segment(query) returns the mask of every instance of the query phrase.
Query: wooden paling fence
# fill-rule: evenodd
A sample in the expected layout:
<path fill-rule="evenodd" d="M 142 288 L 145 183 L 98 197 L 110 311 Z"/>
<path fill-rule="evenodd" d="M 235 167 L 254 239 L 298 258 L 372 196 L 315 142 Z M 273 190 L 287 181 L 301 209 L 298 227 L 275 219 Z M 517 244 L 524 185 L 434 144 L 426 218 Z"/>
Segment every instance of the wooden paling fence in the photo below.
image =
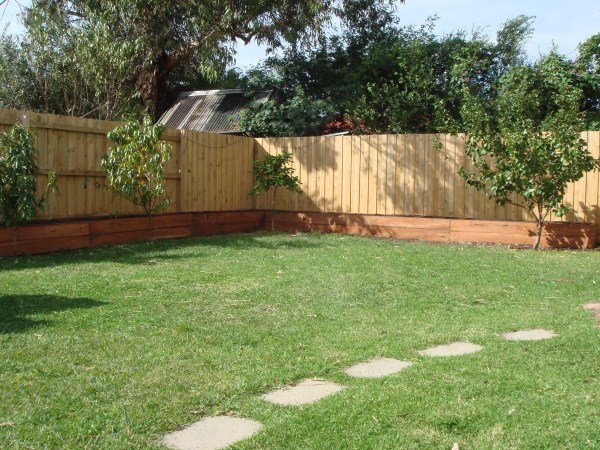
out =
<path fill-rule="evenodd" d="M 459 137 L 427 134 L 278 138 L 257 139 L 183 130 L 167 130 L 164 138 L 173 144 L 173 157 L 168 166 L 167 175 L 168 193 L 173 202 L 166 212 L 181 212 L 263 210 L 271 210 L 271 199 L 267 194 L 254 199 L 248 195 L 252 185 L 252 160 L 287 151 L 294 153 L 294 166 L 302 184 L 304 194 L 293 194 L 279 190 L 275 208 L 281 211 L 296 211 L 380 215 L 393 215 L 510 220 L 528 220 L 526 212 L 514 206 L 500 207 L 480 193 L 467 186 L 458 173 L 459 167 L 468 166 L 463 138 Z M 136 214 L 142 212 L 125 200 L 115 196 L 105 186 L 105 178 L 99 163 L 111 144 L 105 135 L 119 123 L 6 110 L 0 110 L 0 130 L 12 126 L 21 115 L 27 114 L 36 133 L 40 170 L 39 187 L 45 186 L 49 170 L 57 171 L 59 192 L 51 196 L 49 209 L 40 213 L 39 219 L 70 218 Z M 561 221 L 600 223 L 599 174 L 593 171 L 569 187 L 565 200 L 573 211 Z M 600 157 L 600 131 L 582 132 L 590 151 L 596 158 Z M 442 145 L 441 152 L 435 149 L 436 138 Z"/>
<path fill-rule="evenodd" d="M 47 183 L 47 175 L 50 170 L 56 171 L 58 178 L 58 192 L 50 196 L 48 209 L 39 212 L 39 219 L 74 218 L 139 214 L 141 210 L 122 198 L 114 195 L 105 185 L 105 176 L 100 165 L 101 159 L 111 145 L 106 134 L 120 124 L 113 122 L 4 110 L 0 110 L 0 131 L 12 126 L 25 113 L 36 133 L 36 145 L 39 151 L 38 165 L 40 169 L 39 190 L 43 189 Z M 253 208 L 253 200 L 247 195 L 252 186 L 251 170 L 254 139 L 191 131 L 165 130 L 164 139 L 173 145 L 173 154 L 167 168 L 167 192 L 172 202 L 166 212 L 214 211 L 247 210 Z"/>
<path fill-rule="evenodd" d="M 249 210 L 254 208 L 255 201 L 249 194 L 253 184 L 252 170 L 254 147 L 254 140 L 250 138 L 184 130 L 181 134 L 181 153 L 179 161 L 181 176 L 179 183 L 181 196 L 180 211 L 224 211 Z"/>
<path fill-rule="evenodd" d="M 259 159 L 268 154 L 277 154 L 286 151 L 293 153 L 295 170 L 301 181 L 304 195 L 282 192 L 277 194 L 276 209 L 283 211 L 296 211 L 437 217 L 465 219 L 529 220 L 527 211 L 512 205 L 501 207 L 481 193 L 466 185 L 458 173 L 460 167 L 470 167 L 465 154 L 464 138 L 447 135 L 419 134 L 402 135 L 339 136 L 334 137 L 270 138 L 256 139 L 257 155 Z M 570 185 L 566 193 L 566 202 L 571 208 L 570 214 L 563 218 L 551 218 L 558 221 L 600 223 L 599 173 L 593 171 Z M 582 132 L 590 151 L 596 158 L 600 157 L 600 131 Z M 271 199 L 264 195 L 257 202 L 258 209 L 271 209 Z M 436 140 L 442 144 L 442 150 L 435 149 Z"/>

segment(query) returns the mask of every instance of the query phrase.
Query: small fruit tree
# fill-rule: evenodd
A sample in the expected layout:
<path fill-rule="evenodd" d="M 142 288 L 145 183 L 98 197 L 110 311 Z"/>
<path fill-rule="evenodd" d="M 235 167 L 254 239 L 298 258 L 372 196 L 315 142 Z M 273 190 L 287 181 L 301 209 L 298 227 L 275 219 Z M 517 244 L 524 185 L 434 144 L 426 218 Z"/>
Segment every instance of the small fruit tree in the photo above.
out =
<path fill-rule="evenodd" d="M 150 117 L 145 117 L 141 122 L 130 121 L 116 128 L 108 133 L 108 137 L 114 144 L 101 161 L 101 165 L 106 174 L 107 185 L 117 194 L 143 209 L 148 216 L 150 228 L 152 214 L 162 210 L 170 204 L 170 200 L 166 193 L 166 164 L 170 160 L 172 152 L 172 145 L 161 140 L 164 129 L 163 125 L 154 125 Z"/>
<path fill-rule="evenodd" d="M 268 192 L 273 189 L 272 204 L 272 210 L 275 210 L 276 195 L 278 188 L 285 188 L 291 192 L 302 193 L 299 178 L 294 175 L 294 169 L 290 164 L 292 160 L 293 154 L 287 152 L 277 155 L 266 155 L 263 161 L 254 161 L 253 171 L 255 180 L 255 183 L 249 195 L 257 196 L 264 192 Z M 274 223 L 272 220 L 272 229 L 274 232 Z"/>
<path fill-rule="evenodd" d="M 3 134 L 0 139 L 0 223 L 13 228 L 13 252 L 16 252 L 16 235 L 17 227 L 32 220 L 38 210 L 47 204 L 48 194 L 56 188 L 56 177 L 53 171 L 48 176 L 48 184 L 44 193 L 38 197 L 36 176 L 40 173 L 36 162 L 37 152 L 35 145 L 34 131 L 22 123 L 18 123 Z"/>
<path fill-rule="evenodd" d="M 489 96 L 490 89 L 467 76 L 463 78 L 463 104 L 461 109 L 462 127 L 453 130 L 466 132 L 466 154 L 472 160 L 473 170 L 461 168 L 460 174 L 470 186 L 485 193 L 501 205 L 512 204 L 527 210 L 536 218 L 537 230 L 534 249 L 539 248 L 544 224 L 551 212 L 560 217 L 569 211 L 563 199 L 568 183 L 578 180 L 587 172 L 598 168 L 599 162 L 591 156 L 579 134 L 584 130 L 584 116 L 579 112 L 583 94 L 578 86 L 572 64 L 553 51 L 533 65 L 525 65 L 514 67 L 501 77 L 496 95 Z"/>

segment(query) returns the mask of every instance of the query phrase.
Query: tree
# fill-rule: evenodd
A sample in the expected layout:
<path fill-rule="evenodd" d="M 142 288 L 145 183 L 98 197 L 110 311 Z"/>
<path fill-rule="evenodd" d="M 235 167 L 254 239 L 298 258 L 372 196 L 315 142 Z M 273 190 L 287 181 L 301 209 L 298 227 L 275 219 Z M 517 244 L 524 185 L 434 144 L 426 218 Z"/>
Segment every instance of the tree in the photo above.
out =
<path fill-rule="evenodd" d="M 272 99 L 265 102 L 255 102 L 240 112 L 237 124 L 240 131 L 246 135 L 258 137 L 267 136 L 287 136 L 310 135 L 319 135 L 322 129 L 322 125 L 332 118 L 329 105 L 326 101 L 308 98 L 299 86 L 294 96 L 282 102 Z"/>
<path fill-rule="evenodd" d="M 22 36 L 1 35 L 0 44 L 0 107 L 35 111 L 65 115 L 106 119 L 114 119 L 129 115 L 140 115 L 142 108 L 139 94 L 135 91 L 132 78 L 141 63 L 136 57 L 139 47 L 134 39 L 126 41 L 110 38 L 111 31 L 106 24 L 98 21 L 71 26 L 66 13 L 56 4 L 49 4 L 42 8 L 35 1 L 24 17 L 26 33 Z"/>
<path fill-rule="evenodd" d="M 171 159 L 172 145 L 161 140 L 164 129 L 162 125 L 153 125 L 152 119 L 147 116 L 142 122 L 130 121 L 108 133 L 109 139 L 115 143 L 101 161 L 101 165 L 106 174 L 106 180 L 109 187 L 117 194 L 130 201 L 135 205 L 141 207 L 148 216 L 149 230 L 151 236 L 151 214 L 162 210 L 170 204 L 170 200 L 166 193 L 166 164 Z"/>
<path fill-rule="evenodd" d="M 586 114 L 586 129 L 600 130 L 600 32 L 585 40 L 579 47 L 579 56 L 576 62 L 575 70 L 584 94 L 582 109 Z"/>
<path fill-rule="evenodd" d="M 48 193 L 56 188 L 56 178 L 54 173 L 49 174 L 49 181 L 45 191 L 40 198 L 37 194 L 37 176 L 39 172 L 36 160 L 37 156 L 37 150 L 35 144 L 34 132 L 25 125 L 20 123 L 11 128 L 3 134 L 0 140 L 0 222 L 5 225 L 11 227 L 13 231 L 13 252 L 16 252 L 16 235 L 17 227 L 32 220 L 39 209 L 46 205 Z"/>
<path fill-rule="evenodd" d="M 30 75 L 28 62 L 23 56 L 21 52 L 21 41 L 19 38 L 3 34 L 0 38 L 0 107 L 6 109 L 31 110 L 38 110 L 41 103 L 36 87 L 34 77 Z"/>
<path fill-rule="evenodd" d="M 358 5 L 374 5 L 391 4 L 393 0 L 309 0 L 273 2 L 261 0 L 185 0 L 173 1 L 151 0 L 33 0 L 25 15 L 25 36 L 15 42 L 8 55 L 15 50 L 28 67 L 21 72 L 31 80 L 39 94 L 38 111 L 59 113 L 71 112 L 75 115 L 119 119 L 133 112 L 147 111 L 156 119 L 165 106 L 170 89 L 177 89 L 188 80 L 215 80 L 235 58 L 235 44 L 256 41 L 273 49 L 287 42 L 306 42 L 320 36 L 332 17 Z"/>
<path fill-rule="evenodd" d="M 484 192 L 501 205 L 512 204 L 526 209 L 536 218 L 537 231 L 534 249 L 539 248 L 543 227 L 550 212 L 562 217 L 568 210 L 564 197 L 567 184 L 580 179 L 586 172 L 599 168 L 599 162 L 592 157 L 579 135 L 584 128 L 584 114 L 580 112 L 582 93 L 573 74 L 572 65 L 554 51 L 535 64 L 514 67 L 501 77 L 491 96 L 481 95 L 481 89 L 490 89 L 466 74 L 462 75 L 464 101 L 461 111 L 462 124 L 455 124 L 455 132 L 462 131 L 466 133 L 466 153 L 473 163 L 473 171 L 461 168 L 460 173 L 469 185 Z"/>
<path fill-rule="evenodd" d="M 250 113 L 263 121 L 289 125 L 268 130 L 271 136 L 283 136 L 282 132 L 294 131 L 306 135 L 303 129 L 293 129 L 293 125 L 276 106 L 285 106 L 302 91 L 307 103 L 322 102 L 321 110 L 327 110 L 329 114 L 312 114 L 308 109 L 303 120 L 322 131 L 334 128 L 330 123 L 332 115 L 337 123 L 347 123 L 346 130 L 355 134 L 374 133 L 440 132 L 444 125 L 437 120 L 434 105 L 439 101 L 443 101 L 445 108 L 458 119 L 461 100 L 460 86 L 452 79 L 453 68 L 461 62 L 470 63 L 469 71 L 489 86 L 495 86 L 499 78 L 507 69 L 521 63 L 524 58 L 524 43 L 531 33 L 531 17 L 521 16 L 509 21 L 500 28 L 494 41 L 479 32 L 470 36 L 460 31 L 441 36 L 436 31 L 436 18 L 431 18 L 422 26 L 400 26 L 390 13 L 371 14 L 367 11 L 353 18 L 361 26 L 344 26 L 339 33 L 322 40 L 320 45 L 307 48 L 290 46 L 282 54 L 271 57 L 264 64 L 253 69 L 246 74 L 247 87 L 259 89 L 273 88 L 276 95 L 272 103 L 255 106 Z M 246 128 L 248 134 L 254 133 L 254 129 Z"/>
<path fill-rule="evenodd" d="M 255 179 L 255 184 L 251 190 L 249 195 L 257 196 L 264 192 L 268 192 L 273 188 L 272 205 L 272 210 L 275 211 L 275 206 L 276 196 L 278 188 L 285 188 L 291 192 L 302 193 L 300 186 L 299 178 L 294 175 L 294 168 L 290 166 L 293 154 L 286 152 L 278 155 L 266 155 L 263 161 L 254 161 L 253 171 Z M 272 222 L 272 229 L 274 232 L 274 222 Z"/>

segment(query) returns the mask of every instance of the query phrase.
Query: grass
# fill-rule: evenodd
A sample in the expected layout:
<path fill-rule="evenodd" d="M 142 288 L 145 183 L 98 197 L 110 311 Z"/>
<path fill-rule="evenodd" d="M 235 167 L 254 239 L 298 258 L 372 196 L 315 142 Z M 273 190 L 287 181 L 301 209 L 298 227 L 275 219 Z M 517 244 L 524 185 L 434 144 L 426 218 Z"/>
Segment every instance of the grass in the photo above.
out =
<path fill-rule="evenodd" d="M 273 448 L 450 448 L 455 441 L 464 449 L 500 448 L 598 448 L 600 444 L 600 335 L 592 315 L 580 305 L 600 298 L 600 252 L 532 252 L 495 247 L 453 246 L 402 242 L 334 235 L 260 234 L 146 243 L 0 261 L 0 448 L 155 448 L 161 436 L 211 414 L 234 414 L 260 420 L 266 427 L 254 437 L 237 445 L 236 449 Z M 258 399 L 259 394 L 310 377 L 321 377 L 347 386 L 344 392 L 301 408 L 275 406 Z M 398 375 L 376 380 L 348 378 L 340 369 L 379 355 L 416 362 Z M 486 347 L 481 353 L 453 358 L 423 358 L 416 353 L 422 348 L 464 339 Z M 559 337 L 537 342 L 508 342 L 497 338 L 500 332 L 533 328 L 553 329 Z"/>

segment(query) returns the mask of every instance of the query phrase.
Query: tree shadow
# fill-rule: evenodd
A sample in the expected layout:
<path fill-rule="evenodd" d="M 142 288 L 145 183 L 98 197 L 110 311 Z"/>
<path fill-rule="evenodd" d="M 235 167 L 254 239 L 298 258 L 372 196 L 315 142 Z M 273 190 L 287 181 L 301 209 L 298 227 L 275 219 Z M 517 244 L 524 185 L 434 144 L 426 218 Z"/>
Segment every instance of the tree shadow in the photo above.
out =
<path fill-rule="evenodd" d="M 600 222 L 600 205 L 589 206 L 582 202 L 579 203 L 579 208 L 581 212 L 582 217 L 581 218 L 584 222 L 591 223 L 596 223 Z M 568 206 L 573 209 L 569 204 Z"/>
<path fill-rule="evenodd" d="M 0 334 L 9 334 L 22 332 L 28 329 L 49 325 L 52 322 L 44 318 L 36 320 L 30 317 L 40 315 L 72 309 L 84 309 L 101 306 L 107 303 L 87 298 L 71 298 L 62 296 L 48 295 L 0 295 Z"/>
<path fill-rule="evenodd" d="M 303 194 L 278 194 L 274 208 L 283 211 L 342 213 L 351 214 L 421 216 L 451 216 L 453 212 L 448 213 L 449 207 L 445 198 L 436 199 L 435 192 L 444 190 L 446 178 L 450 178 L 449 167 L 445 159 L 446 151 L 435 151 L 434 135 L 426 134 L 414 135 L 366 135 L 327 137 L 271 138 L 257 139 L 255 146 L 255 159 L 262 160 L 266 154 L 277 154 L 286 151 L 294 154 L 294 168 L 302 183 Z M 271 210 L 272 193 L 259 197 L 258 209 Z"/>
<path fill-rule="evenodd" d="M 592 241 L 592 246 L 596 246 L 598 242 L 597 229 L 597 225 L 595 230 L 585 223 L 568 222 L 557 223 L 561 228 L 547 228 L 545 236 L 546 245 L 556 248 L 567 248 L 576 249 L 589 248 L 590 241 Z M 579 208 L 583 218 L 587 223 L 596 224 L 600 213 L 600 207 L 597 205 L 590 207 L 580 201 Z M 557 229 L 561 229 L 559 233 L 556 232 Z"/>
<path fill-rule="evenodd" d="M 17 271 L 60 266 L 74 264 L 97 263 L 109 262 L 114 264 L 131 265 L 152 265 L 160 261 L 174 261 L 192 258 L 208 258 L 212 257 L 216 247 L 220 249 L 224 248 L 241 249 L 273 249 L 286 248 L 294 249 L 317 248 L 318 244 L 310 241 L 298 239 L 293 236 L 282 236 L 275 241 L 268 238 L 269 234 L 262 232 L 255 232 L 229 235 L 199 236 L 195 237 L 134 242 L 126 244 L 105 246 L 50 254 L 24 256 L 16 258 L 9 257 L 0 259 L 0 271 Z"/>
<path fill-rule="evenodd" d="M 264 160 L 265 156 L 269 154 L 273 155 L 288 152 L 294 154 L 294 163 L 295 175 L 299 176 L 301 183 L 302 194 L 294 193 L 279 189 L 275 201 L 275 211 L 303 211 L 320 212 L 330 210 L 331 206 L 324 190 L 325 184 L 325 177 L 327 173 L 332 173 L 338 169 L 338 158 L 336 154 L 336 148 L 332 139 L 324 136 L 303 137 L 259 138 L 255 140 L 254 149 L 254 159 L 260 161 Z M 272 211 L 273 196 L 275 192 L 262 193 L 257 199 L 257 210 L 263 210 Z M 309 174 L 313 174 L 309 182 L 308 178 Z"/>

